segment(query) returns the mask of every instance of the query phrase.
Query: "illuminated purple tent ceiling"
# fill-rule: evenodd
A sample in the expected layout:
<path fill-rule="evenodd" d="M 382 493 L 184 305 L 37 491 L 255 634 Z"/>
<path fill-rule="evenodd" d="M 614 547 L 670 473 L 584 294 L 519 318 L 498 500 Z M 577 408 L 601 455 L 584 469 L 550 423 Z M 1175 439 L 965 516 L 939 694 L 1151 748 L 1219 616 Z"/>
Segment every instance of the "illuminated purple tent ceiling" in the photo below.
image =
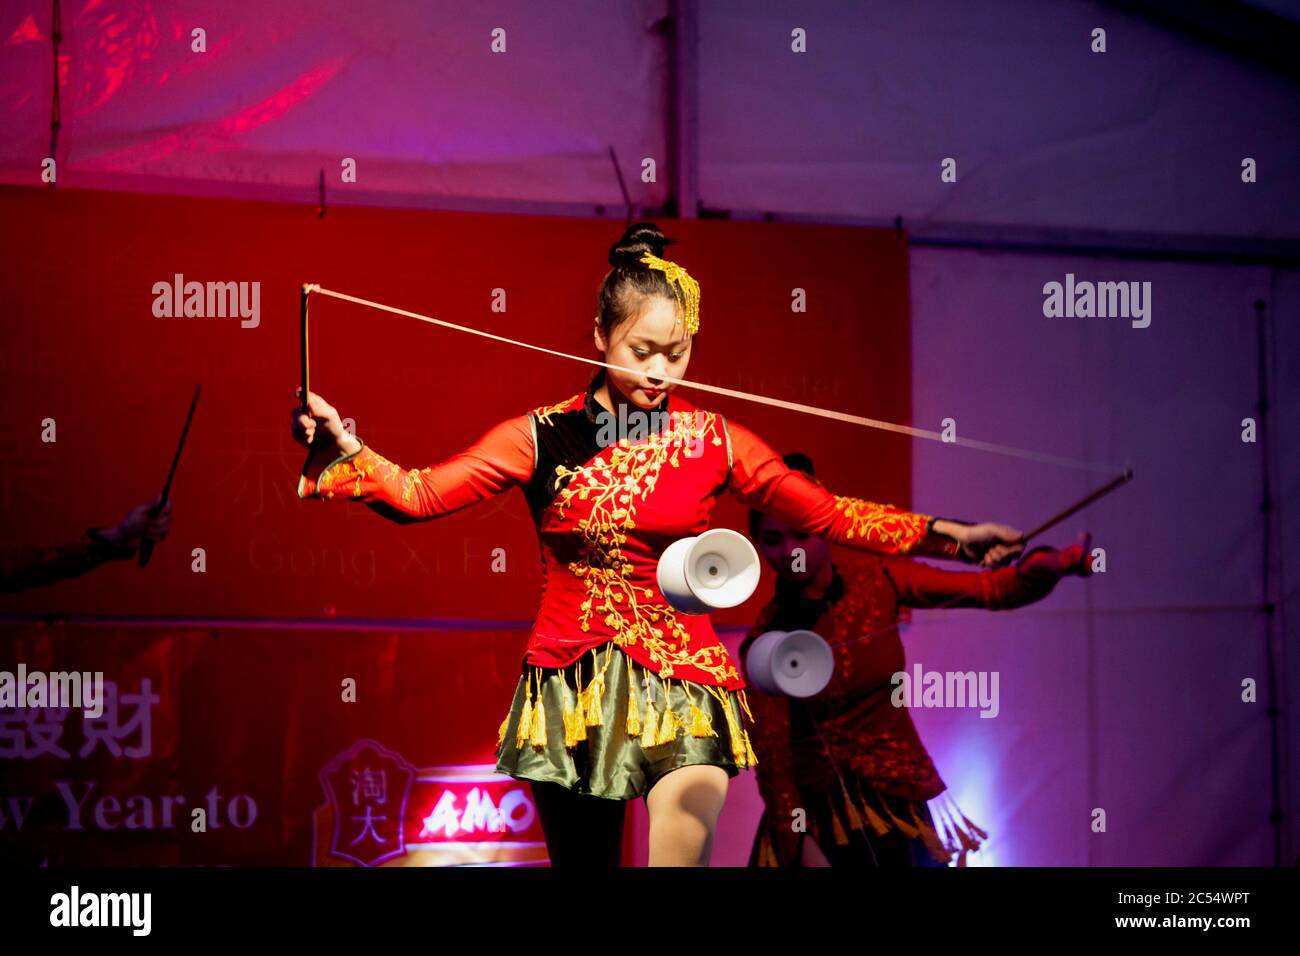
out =
<path fill-rule="evenodd" d="M 567 0 L 562 3 L 370 3 L 335 0 L 280 0 L 273 4 L 124 0 L 65 0 L 59 70 L 63 115 L 58 151 L 61 184 L 311 199 L 322 168 L 334 200 L 424 205 L 622 207 L 626 193 L 638 208 L 661 207 L 673 177 L 684 174 L 705 209 L 924 223 L 995 223 L 1196 235 L 1261 236 L 1300 235 L 1300 197 L 1293 174 L 1287 201 L 1260 218 L 1250 196 L 1202 186 L 1236 171 L 1242 155 L 1262 154 L 1261 177 L 1300 168 L 1296 87 L 1274 71 L 1103 5 L 1012 0 L 991 4 L 684 3 L 696 41 L 678 57 L 672 31 L 661 29 L 670 3 Z M 0 16 L 0 179 L 33 184 L 50 149 L 51 79 L 50 0 L 7 0 Z M 963 188 L 937 190 L 938 163 L 957 157 Z M 1086 37 L 1099 24 L 1109 29 L 1106 55 L 1090 53 Z M 357 160 L 357 182 L 340 189 L 339 166 L 346 156 Z M 807 53 L 790 52 L 794 29 L 806 30 Z M 195 29 L 206 31 L 206 53 L 191 52 Z M 642 181 L 646 158 L 657 163 L 657 182 Z M 505 53 L 491 49 L 497 29 L 504 30 Z"/>

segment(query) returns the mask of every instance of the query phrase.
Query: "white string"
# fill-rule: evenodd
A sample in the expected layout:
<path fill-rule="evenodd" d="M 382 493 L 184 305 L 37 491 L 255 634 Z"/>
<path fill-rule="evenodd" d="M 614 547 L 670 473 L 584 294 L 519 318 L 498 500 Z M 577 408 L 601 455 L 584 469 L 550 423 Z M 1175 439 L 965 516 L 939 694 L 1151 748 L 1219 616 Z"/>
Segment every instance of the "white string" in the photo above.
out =
<path fill-rule="evenodd" d="M 938 432 L 845 413 L 800 403 L 777 399 L 720 386 L 686 380 L 666 375 L 657 375 L 657 379 L 683 386 L 734 398 L 853 424 L 1032 461 L 1095 472 L 1112 473 L 1121 470 L 1116 466 L 1047 454 L 1000 444 L 959 437 L 947 440 Z M 360 305 L 415 319 L 443 327 L 565 359 L 640 376 L 641 371 L 586 357 L 578 356 L 499 335 L 320 287 L 314 284 L 305 284 L 305 290 Z"/>

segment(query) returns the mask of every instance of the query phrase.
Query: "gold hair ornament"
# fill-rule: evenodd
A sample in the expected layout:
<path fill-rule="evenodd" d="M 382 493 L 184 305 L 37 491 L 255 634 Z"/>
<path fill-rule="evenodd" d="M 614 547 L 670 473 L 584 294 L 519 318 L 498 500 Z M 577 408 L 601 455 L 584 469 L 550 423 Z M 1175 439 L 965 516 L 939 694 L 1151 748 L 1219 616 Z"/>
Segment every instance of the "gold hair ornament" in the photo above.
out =
<path fill-rule="evenodd" d="M 692 335 L 697 333 L 699 326 L 699 308 L 700 288 L 698 282 L 679 264 L 665 260 L 646 251 L 639 260 L 650 268 L 664 272 L 666 280 L 673 286 L 682 303 L 685 317 L 684 324 L 687 334 Z"/>

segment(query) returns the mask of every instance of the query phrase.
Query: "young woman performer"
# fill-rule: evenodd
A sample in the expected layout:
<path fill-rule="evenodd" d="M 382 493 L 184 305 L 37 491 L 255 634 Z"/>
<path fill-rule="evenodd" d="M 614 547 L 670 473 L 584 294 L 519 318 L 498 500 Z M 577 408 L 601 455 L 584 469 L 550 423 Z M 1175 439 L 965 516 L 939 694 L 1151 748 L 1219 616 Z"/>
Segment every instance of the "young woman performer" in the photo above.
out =
<path fill-rule="evenodd" d="M 530 782 L 553 864 L 618 864 L 625 800 L 644 796 L 650 816 L 650 865 L 706 865 L 729 778 L 755 761 L 744 725 L 748 710 L 741 676 L 706 617 L 675 612 L 657 587 L 657 559 L 672 540 L 706 531 L 712 506 L 726 487 L 742 502 L 809 531 L 862 550 L 998 562 L 1020 550 L 1018 531 L 998 524 L 965 525 L 831 493 L 791 469 L 751 431 L 679 398 L 665 377 L 685 378 L 698 321 L 699 286 L 681 266 L 661 258 L 668 241 L 655 225 L 638 222 L 609 251 L 610 269 L 599 291 L 594 341 L 605 362 L 631 371 L 601 370 L 585 392 L 498 424 L 470 448 L 437 466 L 410 470 L 389 461 L 343 430 L 338 412 L 317 394 L 308 395 L 308 414 L 293 410 L 294 438 L 312 448 L 297 490 L 300 497 L 354 497 L 399 522 L 437 518 L 516 486 L 522 489 L 538 529 L 545 571 L 544 593 L 511 707 L 498 732 L 497 770 Z M 628 422 L 628 432 L 611 438 L 610 422 Z"/>
<path fill-rule="evenodd" d="M 949 798 L 939 804 L 943 832 L 935 824 L 926 803 L 944 793 L 945 786 L 923 746 L 906 707 L 894 706 L 892 676 L 906 668 L 897 626 L 904 608 L 977 607 L 998 610 L 1024 606 L 1045 598 L 1063 575 L 1088 575 L 1088 538 L 1063 550 L 1037 548 L 1014 566 L 978 573 L 945 571 L 903 558 L 856 555 L 831 557 L 827 543 L 770 515 L 751 510 L 749 529 L 760 553 L 778 575 L 776 591 L 742 646 L 742 656 L 754 638 L 771 630 L 812 630 L 832 644 L 836 665 L 829 685 L 808 700 L 769 696 L 751 687 L 758 782 L 765 806 L 751 854 L 750 866 L 827 866 L 899 867 L 944 865 L 957 856 L 960 866 L 987 835 L 967 819 Z M 815 481 L 809 457 L 791 453 L 784 462 Z M 793 827 L 798 809 L 803 809 L 807 829 Z M 804 552 L 796 563 L 795 548 Z"/>

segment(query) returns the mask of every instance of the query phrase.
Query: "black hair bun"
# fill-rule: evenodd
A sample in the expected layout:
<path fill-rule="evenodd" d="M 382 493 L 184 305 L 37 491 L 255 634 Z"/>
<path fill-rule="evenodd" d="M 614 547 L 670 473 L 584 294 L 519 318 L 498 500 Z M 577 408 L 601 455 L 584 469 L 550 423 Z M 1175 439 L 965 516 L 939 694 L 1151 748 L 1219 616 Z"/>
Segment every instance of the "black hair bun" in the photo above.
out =
<path fill-rule="evenodd" d="M 639 222 L 628 226 L 620 240 L 609 248 L 609 262 L 611 266 L 628 265 L 639 265 L 641 256 L 648 252 L 659 258 L 663 258 L 663 253 L 668 245 L 673 244 L 673 240 L 667 238 L 656 224 L 649 222 Z"/>
<path fill-rule="evenodd" d="M 810 476 L 815 474 L 811 458 L 805 454 L 796 452 L 792 452 L 783 456 L 783 460 L 787 467 L 791 469 L 804 472 Z"/>

